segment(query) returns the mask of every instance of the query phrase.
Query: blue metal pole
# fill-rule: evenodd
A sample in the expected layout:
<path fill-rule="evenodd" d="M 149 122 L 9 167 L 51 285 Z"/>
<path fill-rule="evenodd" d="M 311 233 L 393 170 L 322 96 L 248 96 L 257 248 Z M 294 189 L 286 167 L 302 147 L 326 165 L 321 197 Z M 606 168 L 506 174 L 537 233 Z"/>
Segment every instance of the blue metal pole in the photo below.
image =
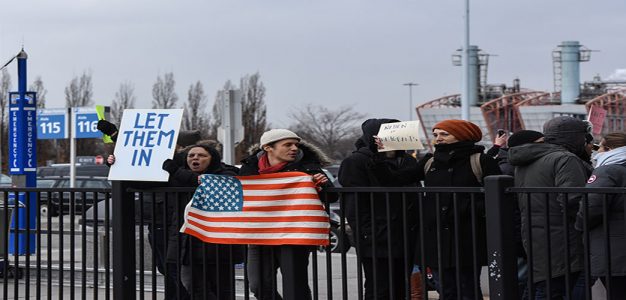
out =
<path fill-rule="evenodd" d="M 27 60 L 28 56 L 24 50 L 22 49 L 18 55 L 17 57 L 18 61 L 18 90 L 20 98 L 21 99 L 25 99 L 27 87 Z"/>
<path fill-rule="evenodd" d="M 17 187 L 36 187 L 36 99 L 36 95 L 31 95 L 27 99 L 27 60 L 28 56 L 23 48 L 17 56 L 18 64 L 18 93 L 19 97 L 16 104 L 10 103 L 11 109 L 16 109 L 16 114 L 17 125 L 15 130 L 19 140 L 17 152 L 21 154 L 17 164 L 17 169 L 13 171 L 14 177 L 13 181 Z M 29 229 L 32 231 L 28 235 L 25 233 L 14 234 L 13 232 L 10 236 L 10 245 L 9 249 L 11 253 L 26 254 L 31 254 L 35 252 L 35 240 L 36 217 L 38 212 L 36 202 L 36 193 L 29 191 L 29 197 L 26 197 L 26 193 L 22 192 L 17 194 L 17 200 L 14 211 L 17 212 L 13 219 L 12 227 L 21 230 Z M 14 224 L 17 218 L 19 224 Z"/>

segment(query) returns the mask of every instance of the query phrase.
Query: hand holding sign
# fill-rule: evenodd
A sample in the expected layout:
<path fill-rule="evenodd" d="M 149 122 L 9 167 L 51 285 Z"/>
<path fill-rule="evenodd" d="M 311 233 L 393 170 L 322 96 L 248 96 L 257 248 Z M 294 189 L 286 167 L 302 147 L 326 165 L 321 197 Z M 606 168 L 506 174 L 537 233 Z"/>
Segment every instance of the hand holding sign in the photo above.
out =
<path fill-rule="evenodd" d="M 382 124 L 378 133 L 375 139 L 379 152 L 401 150 L 420 150 L 424 148 L 419 138 L 420 125 L 420 121 L 407 121 L 403 122 L 389 123 Z M 378 145 L 379 141 L 381 145 Z"/>
<path fill-rule="evenodd" d="M 183 111 L 182 109 L 126 109 L 123 115 L 114 152 L 116 160 L 109 173 L 109 180 L 164 181 L 168 180 L 169 174 L 162 169 L 162 162 L 173 157 L 174 153 Z"/>

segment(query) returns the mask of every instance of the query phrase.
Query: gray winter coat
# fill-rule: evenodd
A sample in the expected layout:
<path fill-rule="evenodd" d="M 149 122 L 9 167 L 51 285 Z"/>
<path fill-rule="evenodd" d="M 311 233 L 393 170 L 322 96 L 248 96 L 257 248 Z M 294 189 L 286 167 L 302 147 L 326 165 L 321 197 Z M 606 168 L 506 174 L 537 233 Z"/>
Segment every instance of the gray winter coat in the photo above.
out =
<path fill-rule="evenodd" d="M 548 268 L 548 249 L 550 249 L 550 269 L 552 278 L 565 275 L 566 269 L 566 250 L 569 250 L 569 264 L 570 272 L 576 272 L 583 269 L 583 250 L 581 233 L 574 228 L 577 213 L 581 196 L 580 194 L 540 193 L 523 193 L 518 196 L 522 222 L 522 240 L 527 254 L 532 244 L 533 274 L 535 282 L 547 280 Z M 515 176 L 515 187 L 583 187 L 587 181 L 590 171 L 585 163 L 578 157 L 559 145 L 539 143 L 533 143 L 512 147 L 509 151 L 509 162 L 516 167 Z M 529 233 L 529 226 L 528 214 L 530 214 L 532 240 L 528 241 Z M 549 225 L 546 229 L 546 212 L 549 216 Z M 548 236 L 550 240 L 550 248 L 546 247 Z"/>
<path fill-rule="evenodd" d="M 626 194 L 603 194 L 589 193 L 588 198 L 587 225 L 589 229 L 591 276 L 605 276 L 607 271 L 605 245 L 607 238 L 605 234 L 604 216 L 604 202 L 606 201 L 608 232 L 608 238 L 610 246 L 610 262 L 611 274 L 614 276 L 626 276 L 626 242 L 624 212 L 624 206 Z M 587 182 L 587 187 L 626 187 L 626 157 L 620 161 L 612 160 L 616 163 L 600 166 L 594 170 L 592 175 Z M 578 214 L 576 229 L 582 230 L 584 214 L 582 204 Z"/>

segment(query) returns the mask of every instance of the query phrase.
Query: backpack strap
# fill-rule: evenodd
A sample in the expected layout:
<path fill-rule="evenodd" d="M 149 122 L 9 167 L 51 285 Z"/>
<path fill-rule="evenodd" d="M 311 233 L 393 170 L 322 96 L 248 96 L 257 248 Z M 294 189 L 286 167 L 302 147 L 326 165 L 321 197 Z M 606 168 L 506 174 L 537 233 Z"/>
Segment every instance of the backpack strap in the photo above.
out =
<path fill-rule="evenodd" d="M 475 153 L 470 156 L 470 160 L 471 168 L 477 180 L 481 185 L 483 182 L 482 177 L 483 179 L 483 174 L 482 167 L 480 162 L 480 158 L 482 153 Z"/>
<path fill-rule="evenodd" d="M 470 156 L 470 163 L 472 171 L 478 182 L 481 184 L 483 183 L 483 174 L 482 167 L 480 162 L 481 154 L 483 153 L 475 153 Z M 433 156 L 426 161 L 426 162 L 424 166 L 424 174 L 427 174 L 431 167 L 434 160 Z"/>
<path fill-rule="evenodd" d="M 432 164 L 434 160 L 434 157 L 430 157 L 426 162 L 424 166 L 424 175 L 426 175 L 430 169 Z"/>

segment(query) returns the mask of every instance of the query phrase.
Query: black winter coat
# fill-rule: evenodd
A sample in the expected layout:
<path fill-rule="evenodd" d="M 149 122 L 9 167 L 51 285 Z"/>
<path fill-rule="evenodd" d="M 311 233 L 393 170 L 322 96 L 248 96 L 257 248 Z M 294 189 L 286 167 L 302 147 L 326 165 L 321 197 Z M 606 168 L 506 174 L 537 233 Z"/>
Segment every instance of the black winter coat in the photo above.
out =
<path fill-rule="evenodd" d="M 625 233 L 626 223 L 624 212 L 626 198 L 626 194 L 599 194 L 589 193 L 588 198 L 587 225 L 589 229 L 591 274 L 593 276 L 603 276 L 607 275 L 606 244 L 607 236 L 605 235 L 604 214 L 604 199 L 606 195 L 606 203 L 608 231 L 608 238 L 610 245 L 610 261 L 611 275 L 616 276 L 626 276 L 626 237 Z M 595 169 L 586 186 L 594 188 L 609 187 L 626 187 L 626 164 L 612 164 L 601 166 Z M 576 228 L 580 230 L 583 226 L 583 207 L 581 204 L 577 219 Z"/>
<path fill-rule="evenodd" d="M 414 235 L 414 229 L 417 219 L 417 211 L 416 194 L 407 194 L 403 205 L 403 193 L 384 193 L 346 193 L 342 195 L 345 201 L 345 214 L 357 241 L 356 249 L 358 254 L 364 257 L 389 257 L 389 244 L 392 250 L 391 257 L 402 258 L 405 250 L 404 243 L 406 236 L 409 243 L 408 248 L 411 252 Z M 375 153 L 368 147 L 362 147 L 343 160 L 338 175 L 339 181 L 343 187 L 392 187 L 415 186 L 418 180 L 416 175 L 400 176 L 398 174 L 408 173 L 413 174 L 418 168 L 416 160 L 411 156 L 401 151 L 395 151 L 395 158 L 386 158 L 384 153 Z M 390 219 L 386 218 L 389 212 Z"/>
<path fill-rule="evenodd" d="M 178 193 L 174 199 L 168 199 L 168 207 L 171 203 L 178 207 L 178 214 L 174 211 L 170 214 L 171 218 L 168 228 L 168 243 L 166 256 L 168 262 L 175 263 L 179 258 L 184 265 L 192 262 L 201 264 L 206 259 L 207 264 L 224 264 L 239 263 L 243 261 L 244 257 L 244 246 L 240 245 L 226 245 L 205 243 L 197 238 L 180 232 L 179 231 L 185 219 L 183 219 L 185 207 L 190 201 L 193 194 L 185 193 Z M 186 164 L 184 167 L 180 167 L 174 174 L 170 175 L 169 184 L 173 187 L 197 187 L 199 174 L 192 172 Z M 210 165 L 202 174 L 226 175 L 233 176 L 238 175 L 230 168 L 225 168 L 221 161 L 221 157 L 217 151 L 210 151 L 212 158 Z M 180 258 L 178 249 L 179 241 L 181 246 L 180 251 Z M 178 201 L 177 205 L 174 201 Z"/>
<path fill-rule="evenodd" d="M 583 257 L 582 236 L 574 227 L 576 215 L 582 195 L 578 194 L 568 194 L 566 199 L 564 194 L 552 193 L 548 195 L 544 193 L 522 193 L 518 195 L 522 224 L 522 240 L 527 254 L 532 243 L 533 277 L 535 282 L 547 280 L 547 267 L 550 267 L 552 277 L 564 276 L 566 269 L 566 246 L 569 250 L 569 264 L 570 272 L 576 272 L 583 269 Z M 583 187 L 590 173 L 585 163 L 577 156 L 559 145 L 543 143 L 531 143 L 509 148 L 509 162 L 516 167 L 515 176 L 515 187 Z M 551 266 L 548 265 L 547 234 L 550 238 L 550 256 Z M 545 227 L 547 212 L 550 217 L 549 229 Z M 564 213 L 568 222 L 563 223 Z M 530 229 L 532 241 L 528 240 Z M 531 220 L 527 220 L 529 213 Z M 566 229 L 569 234 L 565 236 Z M 528 227 L 530 223 L 532 230 Z"/>
<path fill-rule="evenodd" d="M 472 206 L 472 195 L 465 193 L 456 193 L 456 206 L 453 193 L 427 193 L 422 207 L 424 222 L 424 235 L 417 239 L 418 264 L 421 264 L 421 243 L 424 242 L 424 260 L 427 266 L 434 268 L 439 268 L 439 251 L 441 256 L 441 267 L 445 268 L 456 267 L 473 267 L 474 255 L 479 266 L 486 265 L 487 260 L 486 247 L 486 233 L 484 199 L 483 194 L 474 194 L 474 210 Z M 425 187 L 482 187 L 471 168 L 470 156 L 475 153 L 481 153 L 480 160 L 483 178 L 490 175 L 499 175 L 501 172 L 494 158 L 483 153 L 484 147 L 475 145 L 471 142 L 458 142 L 453 144 L 437 145 L 434 154 L 434 160 L 424 178 Z M 455 205 L 458 219 L 458 245 L 455 241 Z M 475 238 L 472 232 L 472 209 L 475 213 Z M 438 250 L 438 229 L 440 233 L 440 240 L 441 246 Z M 458 265 L 456 261 L 457 250 L 460 258 Z M 475 240 L 476 253 L 473 252 Z M 436 224 L 438 215 L 440 224 Z"/>

